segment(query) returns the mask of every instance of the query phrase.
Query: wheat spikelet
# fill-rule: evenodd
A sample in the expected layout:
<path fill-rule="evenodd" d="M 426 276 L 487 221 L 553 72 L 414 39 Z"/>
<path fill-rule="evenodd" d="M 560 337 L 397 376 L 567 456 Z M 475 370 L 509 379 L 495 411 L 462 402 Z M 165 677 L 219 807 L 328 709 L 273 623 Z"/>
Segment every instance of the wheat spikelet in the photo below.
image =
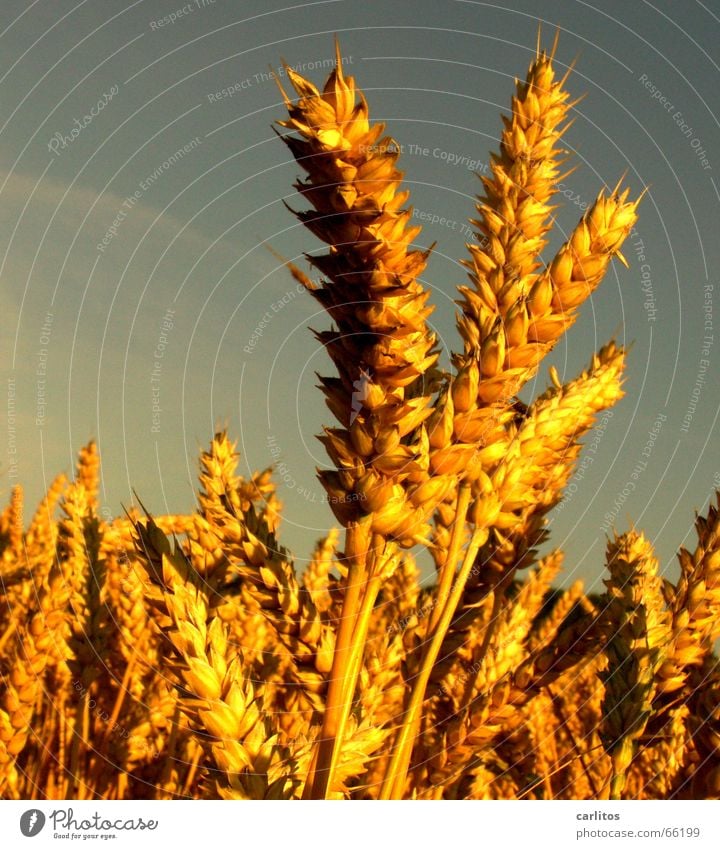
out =
<path fill-rule="evenodd" d="M 70 601 L 73 617 L 71 628 L 70 647 L 77 661 L 77 667 L 73 672 L 88 687 L 92 682 L 104 660 L 103 634 L 106 624 L 99 601 L 105 580 L 105 563 L 100 557 L 101 540 L 104 534 L 104 525 L 95 514 L 92 504 L 92 495 L 88 493 L 80 479 L 68 487 L 62 502 L 62 508 L 67 516 L 59 523 L 58 548 L 60 557 L 65 566 L 65 577 L 71 589 Z"/>
<path fill-rule="evenodd" d="M 717 507 L 710 505 L 707 517 L 696 516 L 697 546 L 692 554 L 684 548 L 680 548 L 679 557 L 681 573 L 676 588 L 668 588 L 673 621 L 673 650 L 663 671 L 666 680 L 662 689 L 669 693 L 683 685 L 687 670 L 702 664 L 720 635 L 718 620 L 720 616 L 720 514 Z M 720 505 L 720 493 L 716 493 L 716 497 Z"/>
<path fill-rule="evenodd" d="M 3 532 L 7 534 L 8 546 L 9 553 L 17 560 L 20 560 L 22 556 L 23 536 L 23 515 L 24 499 L 23 488 L 19 485 L 15 485 L 12 490 L 10 502 L 4 514 L 0 526 Z"/>
<path fill-rule="evenodd" d="M 536 619 L 527 641 L 528 651 L 532 654 L 536 653 L 546 647 L 553 639 L 570 613 L 584 595 L 583 585 L 581 581 L 576 581 L 565 591 L 560 591 L 553 593 L 549 604 L 546 602 L 541 613 Z M 562 563 L 564 556 L 559 550 L 548 555 Z"/>
<path fill-rule="evenodd" d="M 339 52 L 337 64 L 322 92 L 290 69 L 286 72 L 300 99 L 293 104 L 283 92 L 290 117 L 279 124 L 303 137 L 282 136 L 308 177 L 296 187 L 316 210 L 297 215 L 313 232 L 332 247 L 327 255 L 307 257 L 326 278 L 320 287 L 307 283 L 312 295 L 328 310 L 338 329 L 318 334 L 337 368 L 340 377 L 321 379 L 328 404 L 343 428 L 327 429 L 322 439 L 338 471 L 319 473 L 337 518 L 346 526 L 369 514 L 371 530 L 412 544 L 414 537 L 425 534 L 424 521 L 452 481 L 443 476 L 429 480 L 428 446 L 420 427 L 429 414 L 430 385 L 424 377 L 437 358 L 434 335 L 426 328 L 428 294 L 418 281 L 428 254 L 408 249 L 421 228 L 408 226 L 412 211 L 402 209 L 408 195 L 398 190 L 403 175 L 396 168 L 399 149 L 390 137 L 380 138 L 384 126 L 369 123 L 367 104 L 350 77 L 344 78 Z"/>
<path fill-rule="evenodd" d="M 328 405 L 342 426 L 327 429 L 321 438 L 337 470 L 319 472 L 335 515 L 347 529 L 344 553 L 350 567 L 341 621 L 345 623 L 338 634 L 332 679 L 327 705 L 317 775 L 331 774 L 347 710 L 341 689 L 354 690 L 364 636 L 357 628 L 366 628 L 375 595 L 397 561 L 391 539 L 409 547 L 430 532 L 426 520 L 454 482 L 453 474 L 431 473 L 428 437 L 422 425 L 428 415 L 433 386 L 430 370 L 436 360 L 435 337 L 426 327 L 428 294 L 418 280 L 428 254 L 408 249 L 420 229 L 408 226 L 412 210 L 402 208 L 408 195 L 398 191 L 402 176 L 396 167 L 398 147 L 390 137 L 380 138 L 384 127 L 370 124 L 367 105 L 350 78 L 345 79 L 338 48 L 337 63 L 322 92 L 290 69 L 286 72 L 300 99 L 293 104 L 283 90 L 290 117 L 280 125 L 301 135 L 282 137 L 309 177 L 296 187 L 315 209 L 297 216 L 331 248 L 327 255 L 308 257 L 325 278 L 320 287 L 306 280 L 307 288 L 330 314 L 338 328 L 317 334 L 338 370 L 338 378 L 321 378 Z M 325 778 L 313 776 L 310 793 L 323 795 Z"/>
<path fill-rule="evenodd" d="M 60 735 L 59 749 L 68 751 L 68 762 L 58 761 L 58 793 L 72 793 L 79 798 L 114 780 L 94 749 L 93 740 L 102 738 L 108 729 L 107 722 L 113 714 L 112 692 L 116 689 L 108 664 L 110 659 L 109 639 L 112 625 L 106 603 L 106 560 L 101 554 L 108 525 L 97 517 L 97 494 L 99 478 L 99 455 L 92 441 L 79 454 L 75 480 L 65 491 L 61 506 L 65 515 L 58 525 L 57 554 L 63 577 L 70 589 L 68 628 L 66 641 L 68 652 L 66 663 L 55 668 L 55 680 L 59 687 L 57 708 L 63 717 L 56 732 Z"/>
<path fill-rule="evenodd" d="M 625 785 L 626 774 L 634 756 L 636 740 L 643 732 L 652 712 L 652 701 L 656 691 L 656 674 L 665 658 L 671 637 L 670 616 L 665 609 L 657 563 L 647 540 L 634 531 L 608 542 L 607 560 L 611 576 L 605 581 L 607 588 L 607 604 L 606 617 L 609 639 L 607 646 L 608 668 L 602 675 L 605 691 L 601 737 L 604 746 L 612 760 L 613 771 L 610 798 L 620 799 Z"/>
<path fill-rule="evenodd" d="M 98 506 L 97 502 L 100 478 L 100 457 L 96 442 L 92 440 L 79 451 L 76 467 L 75 481 L 84 488 L 87 498 L 89 508 L 97 513 Z"/>
<path fill-rule="evenodd" d="M 332 605 L 331 586 L 334 582 L 331 575 L 331 571 L 335 565 L 335 560 L 340 534 L 337 529 L 332 529 L 327 536 L 319 541 L 314 550 L 309 564 L 303 573 L 303 585 L 310 594 L 313 602 L 320 613 L 326 613 Z"/>
<path fill-rule="evenodd" d="M 590 367 L 569 383 L 562 385 L 554 374 L 555 385 L 534 401 L 517 424 L 509 430 L 510 442 L 492 477 L 493 486 L 500 499 L 500 511 L 493 521 L 492 530 L 480 553 L 480 563 L 469 583 L 491 587 L 504 576 L 532 564 L 538 547 L 546 538 L 546 514 L 561 501 L 563 490 L 572 474 L 581 449 L 579 441 L 594 424 L 598 413 L 614 405 L 623 396 L 622 379 L 626 353 L 611 342 L 594 355 Z"/>
<path fill-rule="evenodd" d="M 51 485 L 32 518 L 26 534 L 21 557 L 16 559 L 11 547 L 4 550 L 0 566 L 0 585 L 3 597 L 0 603 L 0 653 L 16 631 L 26 625 L 29 618 L 37 608 L 37 589 L 44 584 L 54 563 L 57 537 L 57 526 L 51 515 L 66 484 L 65 475 L 59 475 Z"/>
<path fill-rule="evenodd" d="M 476 769 L 481 752 L 489 748 L 501 730 L 508 732 L 517 709 L 517 696 L 512 685 L 510 673 L 527 657 L 526 639 L 552 582 L 560 567 L 559 559 L 547 558 L 526 580 L 519 588 L 512 586 L 503 606 L 489 605 L 466 632 L 464 641 L 457 650 L 457 657 L 443 675 L 439 666 L 434 683 L 446 704 L 438 709 L 451 719 L 438 737 L 426 726 L 426 752 L 434 763 L 433 782 L 442 784 L 452 776 L 455 784 Z M 422 761 L 424 757 L 419 750 L 416 759 Z"/>
<path fill-rule="evenodd" d="M 127 548 L 126 529 L 113 523 L 103 537 L 100 555 L 106 566 L 106 595 L 110 618 L 115 632 L 115 638 L 112 642 L 109 663 L 118 679 L 122 678 L 127 667 L 131 665 L 131 673 L 126 684 L 127 691 L 134 699 L 141 699 L 146 685 L 147 666 L 157 669 L 159 662 L 159 650 L 155 633 L 151 627 L 151 619 L 144 602 L 143 584 L 138 573 L 139 566 L 134 551 Z"/>
<path fill-rule="evenodd" d="M 41 572 L 46 575 L 51 567 L 57 541 L 57 525 L 53 519 L 53 512 L 67 485 L 66 475 L 60 474 L 52 482 L 31 520 L 27 530 L 25 552 L 29 571 L 38 576 Z"/>
<path fill-rule="evenodd" d="M 559 778 L 555 783 L 555 797 L 596 799 L 601 797 L 610 777 L 610 759 L 605 755 L 598 732 L 600 724 L 604 692 L 598 673 L 604 671 L 607 663 L 603 654 L 597 654 L 564 673 L 546 687 L 546 692 L 552 697 L 552 710 L 558 721 L 554 737 L 558 752 L 558 760 L 562 767 Z"/>
<path fill-rule="evenodd" d="M 47 668 L 63 662 L 70 656 L 66 640 L 67 629 L 66 610 L 71 591 L 64 580 L 60 570 L 53 570 L 41 592 L 38 610 L 14 640 L 11 668 L 7 677 L 0 710 L 0 793 L 4 793 L 6 787 L 17 792 L 18 778 L 15 769 L 15 761 L 25 747 L 32 732 L 32 725 L 35 709 L 44 687 L 44 675 Z"/>
<path fill-rule="evenodd" d="M 644 752 L 649 785 L 656 792 L 670 792 L 677 783 L 694 721 L 686 703 L 695 699 L 697 689 L 706 689 L 705 670 L 720 630 L 717 625 L 719 576 L 718 533 L 718 509 L 711 504 L 706 517 L 696 516 L 697 546 L 692 553 L 683 548 L 679 551 L 680 575 L 676 587 L 666 582 L 665 589 L 672 617 L 673 638 L 665 662 L 660 670 L 657 695 L 652 704 L 656 715 L 650 723 L 652 737 Z M 711 777 L 712 770 L 705 762 L 698 772 L 708 781 L 708 791 L 714 793 L 712 786 L 717 779 Z M 708 718 L 708 726 L 712 728 L 711 715 L 704 704 L 701 709 Z M 705 748 L 706 760 L 712 763 L 713 749 Z M 678 704 L 678 692 L 686 698 Z M 712 737 L 705 733 L 705 739 Z"/>
<path fill-rule="evenodd" d="M 190 535 L 189 554 L 198 571 L 205 574 L 212 592 L 211 600 L 222 619 L 233 622 L 232 631 L 240 646 L 247 647 L 259 680 L 276 685 L 262 693 L 269 707 L 278 710 L 286 723 L 286 734 L 293 736 L 306 731 L 322 707 L 321 695 L 333 648 L 333 635 L 321 618 L 309 592 L 300 586 L 286 551 L 279 545 L 262 512 L 255 512 L 253 500 L 264 497 L 272 487 L 265 473 L 246 486 L 236 475 L 237 455 L 225 433 L 218 433 L 203 458 L 201 509 Z"/>
<path fill-rule="evenodd" d="M 712 653 L 714 643 L 720 631 L 717 626 L 718 601 L 720 588 L 719 520 L 717 507 L 710 505 L 707 517 L 696 516 L 698 545 L 692 554 L 682 547 L 679 552 L 680 576 L 675 587 L 666 581 L 664 589 L 672 620 L 672 637 L 664 661 L 657 674 L 657 691 L 652 703 L 653 715 L 649 721 L 643 747 L 630 775 L 638 792 L 662 798 L 672 792 L 681 772 L 690 730 L 688 726 L 690 714 L 687 704 L 698 686 L 702 687 L 702 670 Z M 679 691 L 685 698 L 678 701 Z"/>
<path fill-rule="evenodd" d="M 523 758 L 518 762 L 516 750 L 511 750 L 509 759 L 499 752 L 491 752 L 483 758 L 481 763 L 473 766 L 464 777 L 462 784 L 455 789 L 455 795 L 448 798 L 465 798 L 479 800 L 510 800 L 519 798 L 527 782 L 525 775 L 517 775 L 522 772 Z"/>
<path fill-rule="evenodd" d="M 372 615 L 367 638 L 370 643 L 376 637 L 386 633 L 403 632 L 414 632 L 429 615 L 432 599 L 424 594 L 420 582 L 420 571 L 414 558 L 409 551 L 402 556 L 396 569 L 384 582 L 375 608 Z"/>
<path fill-rule="evenodd" d="M 534 402 L 520 423 L 508 448 L 491 478 L 501 509 L 493 522 L 494 528 L 515 528 L 523 511 L 529 509 L 534 513 L 544 513 L 560 501 L 562 489 L 571 475 L 579 450 L 578 440 L 592 425 L 598 412 L 611 406 L 622 397 L 621 380 L 625 352 L 611 343 L 601 349 L 594 357 L 590 368 L 569 384 L 553 388 Z"/>
<path fill-rule="evenodd" d="M 230 441 L 226 431 L 219 431 L 215 435 L 208 451 L 202 452 L 200 460 L 200 478 L 201 489 L 198 495 L 198 502 L 202 511 L 209 514 L 215 509 L 224 508 L 239 514 L 245 514 L 252 506 L 263 517 L 274 534 L 277 530 L 277 517 L 269 521 L 263 514 L 268 508 L 268 504 L 275 491 L 271 469 L 255 472 L 249 480 L 237 474 L 238 455 L 235 444 Z M 275 512 L 274 506 L 269 512 L 274 516 Z"/>
<path fill-rule="evenodd" d="M 547 204 L 555 190 L 560 159 L 565 152 L 558 147 L 569 105 L 563 79 L 556 81 L 551 57 L 540 51 L 513 101 L 512 117 L 505 120 L 500 155 L 493 158 L 493 177 L 483 179 L 487 193 L 478 205 L 481 245 L 469 245 L 473 259 L 469 264 L 472 287 L 461 287 L 463 313 L 457 323 L 466 350 L 455 358 L 458 373 L 453 383 L 454 435 L 458 442 L 488 446 L 505 439 L 498 422 L 505 424 L 513 417 L 508 401 L 536 371 L 538 363 L 574 319 L 575 310 L 599 283 L 612 256 L 616 255 L 635 221 L 637 204 L 627 202 L 627 192 L 606 197 L 602 193 L 548 268 L 538 274 L 538 254 L 545 244 L 552 207 Z M 499 454 L 488 450 L 476 462 L 487 472 L 503 452 L 499 445 Z"/>
<path fill-rule="evenodd" d="M 720 677 L 716 658 L 694 673 L 694 686 L 692 695 L 688 700 L 689 714 L 687 725 L 689 732 L 685 740 L 685 756 L 683 765 L 689 768 L 690 776 L 685 779 L 686 786 L 679 780 L 681 776 L 677 776 L 675 782 L 685 797 L 716 799 L 720 798 Z"/>
<path fill-rule="evenodd" d="M 502 604 L 502 595 L 517 570 L 532 564 L 538 547 L 545 539 L 545 514 L 560 501 L 563 488 L 570 476 L 580 450 L 579 439 L 589 430 L 599 412 L 615 403 L 622 396 L 621 381 L 625 353 L 611 342 L 595 355 L 589 369 L 564 386 L 556 378 L 556 384 L 532 403 L 523 419 L 509 432 L 513 435 L 492 477 L 491 494 L 482 499 L 486 518 L 490 500 L 495 499 L 494 514 L 486 543 L 481 547 L 476 564 L 469 576 L 459 611 L 448 632 L 442 654 L 447 657 L 465 630 L 479 599 L 491 593 L 497 610 Z"/>
<path fill-rule="evenodd" d="M 441 686 L 446 693 L 455 692 L 456 709 L 466 708 L 472 703 L 475 714 L 480 713 L 483 708 L 479 702 L 490 701 L 495 685 L 511 670 L 515 670 L 528 655 L 524 645 L 536 618 L 540 611 L 553 579 L 559 571 L 560 563 L 556 558 L 546 558 L 532 572 L 519 588 L 511 587 L 505 597 L 505 604 L 500 608 L 489 611 L 489 616 L 483 616 L 467 630 L 464 644 L 458 651 L 458 660 Z M 450 682 L 454 678 L 454 687 Z"/>
<path fill-rule="evenodd" d="M 514 692 L 521 694 L 520 701 L 530 697 L 544 687 L 548 687 L 562 675 L 593 660 L 602 646 L 601 621 L 598 611 L 591 605 L 588 610 L 588 599 L 582 596 L 562 621 L 556 621 L 552 639 L 534 648 L 512 675 Z"/>
<path fill-rule="evenodd" d="M 530 67 L 525 82 L 518 81 L 510 118 L 504 117 L 500 153 L 492 156 L 492 177 L 483 177 L 485 194 L 478 202 L 479 219 L 472 222 L 477 230 L 479 244 L 469 245 L 473 260 L 467 263 L 473 288 L 461 287 L 463 313 L 457 324 L 465 345 L 465 353 L 458 363 L 461 369 L 479 357 L 480 380 L 477 388 L 482 404 L 509 398 L 529 376 L 545 350 L 526 338 L 531 311 L 529 300 L 538 276 L 539 256 L 546 243 L 553 208 L 549 202 L 553 196 L 565 150 L 558 146 L 567 125 L 567 115 L 571 105 L 563 80 L 556 80 L 552 57 L 540 51 Z"/>
<path fill-rule="evenodd" d="M 672 796 L 677 778 L 682 769 L 687 746 L 689 708 L 684 702 L 659 715 L 654 701 L 653 706 L 653 715 L 649 721 L 640 747 L 628 771 L 626 798 L 648 798 L 665 799 Z"/>
<path fill-rule="evenodd" d="M 202 727 L 209 736 L 209 748 L 223 778 L 217 788 L 221 798 L 289 798 L 293 793 L 292 762 L 288 762 L 258 704 L 250 681 L 242 671 L 241 657 L 229 646 L 227 628 L 219 618 L 211 616 L 207 597 L 200 587 L 199 577 L 179 550 L 171 551 L 169 542 L 149 518 L 146 526 L 136 525 L 141 553 L 146 555 L 145 563 L 151 584 L 147 591 L 150 598 L 161 607 L 172 623 L 166 634 L 181 662 L 178 670 L 189 698 L 181 698 L 181 706 L 189 719 Z"/>

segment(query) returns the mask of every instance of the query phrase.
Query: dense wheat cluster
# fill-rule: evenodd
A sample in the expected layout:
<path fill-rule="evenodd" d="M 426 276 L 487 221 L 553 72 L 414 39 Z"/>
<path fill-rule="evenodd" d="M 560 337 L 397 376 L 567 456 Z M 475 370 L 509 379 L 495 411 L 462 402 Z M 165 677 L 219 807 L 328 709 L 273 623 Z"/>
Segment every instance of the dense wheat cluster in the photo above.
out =
<path fill-rule="evenodd" d="M 680 576 L 675 584 L 663 579 L 650 542 L 635 529 L 608 541 L 604 595 L 588 596 L 580 583 L 555 590 L 564 555 L 547 547 L 547 513 L 560 501 L 581 450 L 581 439 L 621 396 L 625 351 L 611 341 L 591 357 L 588 369 L 564 385 L 552 369 L 549 388 L 526 407 L 516 396 L 596 287 L 636 221 L 638 201 L 619 188 L 600 195 L 553 258 L 541 258 L 552 226 L 554 190 L 567 155 L 561 144 L 573 105 L 549 55 L 539 50 L 524 81 L 519 81 L 476 210 L 466 285 L 459 286 L 459 349 L 452 353 L 452 372 L 441 370 L 422 275 L 429 252 L 412 247 L 418 235 L 397 165 L 399 145 L 371 120 L 367 103 L 339 61 L 322 90 L 287 68 L 295 94 L 283 93 L 288 110 L 283 138 L 307 176 L 295 186 L 311 209 L 296 213 L 328 250 L 308 257 L 323 279 L 316 285 L 295 265 L 290 270 L 328 312 L 333 326 L 317 334 L 336 370 L 320 384 L 336 423 L 321 435 L 332 465 L 319 474 L 340 527 L 318 542 L 308 568 L 300 575 L 279 540 L 282 512 L 270 469 L 240 478 L 234 444 L 219 431 L 201 458 L 198 508 L 192 515 L 151 517 L 140 509 L 111 520 L 98 504 L 100 459 L 94 442 L 80 452 L 74 481 L 60 476 L 27 522 L 21 487 L 15 487 L 0 518 L 0 797 L 44 799 L 222 798 L 227 799 L 577 799 L 720 798 L 720 669 L 713 647 L 720 634 L 720 512 L 697 518 L 697 548 L 680 552 Z M 422 582 L 410 549 L 427 547 L 437 570 L 435 583 Z"/>

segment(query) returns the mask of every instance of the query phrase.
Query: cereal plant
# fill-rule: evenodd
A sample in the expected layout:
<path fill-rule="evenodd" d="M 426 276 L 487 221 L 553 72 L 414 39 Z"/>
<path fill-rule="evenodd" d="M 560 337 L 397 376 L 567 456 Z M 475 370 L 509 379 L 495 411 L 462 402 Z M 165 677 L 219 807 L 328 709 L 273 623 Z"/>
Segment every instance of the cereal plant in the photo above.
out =
<path fill-rule="evenodd" d="M 277 540 L 282 512 L 270 469 L 239 477 L 235 447 L 225 430 L 217 433 L 201 457 L 197 511 L 190 515 L 151 516 L 136 508 L 111 521 L 101 518 L 98 502 L 99 452 L 92 442 L 80 452 L 74 481 L 59 477 L 26 524 L 22 488 L 16 487 L 0 519 L 0 796 L 7 799 L 188 798 L 258 799 L 642 799 L 720 798 L 720 679 L 714 645 L 720 634 L 720 514 L 715 506 L 697 520 L 697 548 L 681 551 L 678 581 L 663 580 L 650 542 L 636 529 L 608 540 L 606 592 L 588 596 L 579 582 L 562 591 L 552 586 L 563 566 L 563 551 L 548 548 L 547 514 L 561 500 L 587 435 L 599 415 L 621 399 L 626 352 L 611 340 L 590 357 L 587 369 L 565 384 L 551 368 L 549 386 L 527 406 L 517 397 L 599 283 L 637 220 L 639 199 L 619 185 L 600 194 L 553 257 L 545 255 L 553 220 L 555 187 L 568 165 L 562 142 L 574 102 L 547 53 L 539 49 L 524 80 L 519 81 L 477 203 L 465 285 L 458 285 L 457 344 L 450 371 L 442 370 L 423 273 L 430 251 L 419 249 L 398 161 L 400 147 L 370 115 L 367 101 L 344 71 L 338 47 L 336 67 L 321 89 L 289 68 L 281 135 L 305 175 L 298 183 L 301 222 L 329 248 L 307 257 L 322 278 L 316 284 L 295 264 L 288 268 L 329 315 L 330 326 L 316 333 L 335 369 L 319 383 L 334 421 L 320 436 L 331 463 L 318 473 L 339 526 L 319 541 L 303 575 Z M 421 584 L 412 549 L 427 549 L 437 572 L 432 585 Z"/>

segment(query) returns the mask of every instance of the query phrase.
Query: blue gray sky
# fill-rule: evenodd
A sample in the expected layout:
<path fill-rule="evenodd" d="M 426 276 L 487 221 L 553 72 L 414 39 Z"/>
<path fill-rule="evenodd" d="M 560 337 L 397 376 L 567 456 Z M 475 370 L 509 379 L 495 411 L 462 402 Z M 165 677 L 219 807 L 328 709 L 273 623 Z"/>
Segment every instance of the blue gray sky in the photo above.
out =
<path fill-rule="evenodd" d="M 57 471 L 71 472 L 78 449 L 91 438 L 98 440 L 103 460 L 102 503 L 109 516 L 131 502 L 133 487 L 152 511 L 191 511 L 197 486 L 197 458 L 218 425 L 226 425 L 239 446 L 243 473 L 277 462 L 280 497 L 286 505 L 281 541 L 294 551 L 300 567 L 333 520 L 314 472 L 327 461 L 314 435 L 332 419 L 315 387 L 315 372 L 330 373 L 329 361 L 308 330 L 330 325 L 267 249 L 268 245 L 291 259 L 321 247 L 282 206 L 302 206 L 292 187 L 299 170 L 270 128 L 285 112 L 269 72 L 287 61 L 320 85 L 331 69 L 334 35 L 376 118 L 404 148 L 400 162 L 417 216 L 426 222 L 417 246 L 438 242 L 424 277 L 437 307 L 432 319 L 445 353 L 457 346 L 453 300 L 466 275 L 461 265 L 475 194 L 510 101 L 515 77 L 524 75 L 535 48 L 539 24 L 547 47 L 559 30 L 558 68 L 576 63 L 567 86 L 581 100 L 565 142 L 578 168 L 560 186 L 555 249 L 602 187 L 624 175 L 634 195 L 648 187 L 636 231 L 625 246 L 629 269 L 616 264 L 550 359 L 565 380 L 574 376 L 609 337 L 631 344 L 625 398 L 591 436 L 567 501 L 551 518 L 552 541 L 567 551 L 565 581 L 581 576 L 592 586 L 600 582 L 607 529 L 644 528 L 670 575 L 680 543 L 692 544 L 694 510 L 703 510 L 720 480 L 718 437 L 720 334 L 715 335 L 719 269 L 720 152 L 717 111 L 719 18 L 718 4 L 557 0 L 495 4 L 462 0 L 271 2 L 10 2 L 2 0 L 0 24 L 0 253 L 4 451 L 0 445 L 2 500 L 16 481 L 24 484 L 30 504 L 38 501 Z M 545 366 L 523 397 L 542 391 L 548 378 Z"/>

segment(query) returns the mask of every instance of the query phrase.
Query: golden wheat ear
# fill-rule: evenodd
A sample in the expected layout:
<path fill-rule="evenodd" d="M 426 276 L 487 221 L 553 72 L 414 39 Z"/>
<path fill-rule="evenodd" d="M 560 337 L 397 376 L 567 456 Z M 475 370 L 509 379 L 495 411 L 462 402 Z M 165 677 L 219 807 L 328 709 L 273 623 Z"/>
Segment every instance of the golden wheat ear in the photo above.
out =
<path fill-rule="evenodd" d="M 453 482 L 453 475 L 430 469 L 428 440 L 423 424 L 432 411 L 426 376 L 437 359 L 436 340 L 427 323 L 431 310 L 420 279 L 428 252 L 412 248 L 421 228 L 412 226 L 407 192 L 399 191 L 403 175 L 397 168 L 399 147 L 380 124 L 371 124 L 367 104 L 350 77 L 344 75 L 339 47 L 336 41 L 336 67 L 321 90 L 288 67 L 287 76 L 298 97 L 294 102 L 283 91 L 289 115 L 280 125 L 294 135 L 283 138 L 307 176 L 295 186 L 313 208 L 297 214 L 301 221 L 331 248 L 327 254 L 308 258 L 323 276 L 322 285 L 311 287 L 302 272 L 292 271 L 331 316 L 335 329 L 317 334 L 337 368 L 338 378 L 323 379 L 329 406 L 342 426 L 326 429 L 321 438 L 335 467 L 318 473 L 336 517 L 346 529 L 344 554 L 349 564 L 344 600 L 317 764 L 313 769 L 306 793 L 322 797 L 333 784 L 335 768 L 341 763 L 345 726 L 361 666 L 366 632 L 376 595 L 398 562 L 397 546 L 410 547 L 429 536 L 428 518 Z"/>

